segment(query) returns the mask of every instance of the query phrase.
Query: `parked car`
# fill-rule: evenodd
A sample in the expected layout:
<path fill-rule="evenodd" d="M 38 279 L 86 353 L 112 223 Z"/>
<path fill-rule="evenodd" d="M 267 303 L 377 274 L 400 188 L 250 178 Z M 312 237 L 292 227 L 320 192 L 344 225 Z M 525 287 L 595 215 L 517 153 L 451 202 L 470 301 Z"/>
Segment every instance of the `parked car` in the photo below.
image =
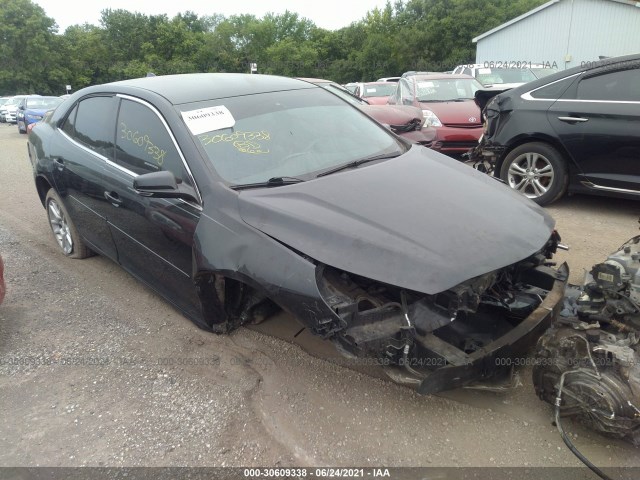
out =
<path fill-rule="evenodd" d="M 0 117 L 7 123 L 17 123 L 17 118 L 18 106 L 20 102 L 23 98 L 27 97 L 27 95 L 17 95 L 10 98 L 5 104 L 0 107 Z"/>
<path fill-rule="evenodd" d="M 513 62 L 512 64 L 499 62 L 488 62 L 484 64 L 459 65 L 453 70 L 452 74 L 465 74 L 474 77 L 486 88 L 492 88 L 505 89 L 517 87 L 531 81 L 551 75 L 559 71 L 554 64 L 536 64 L 529 62 Z"/>
<path fill-rule="evenodd" d="M 50 96 L 37 96 L 29 96 L 25 97 L 20 100 L 16 114 L 16 121 L 19 133 L 27 133 L 28 127 L 31 124 L 41 121 L 46 111 L 56 108 L 64 99 L 60 97 Z"/>
<path fill-rule="evenodd" d="M 395 91 L 396 85 L 392 82 L 369 82 L 367 83 L 363 83 L 354 93 L 358 96 L 368 101 L 372 105 L 386 105 L 389 97 Z"/>
<path fill-rule="evenodd" d="M 2 110 L 3 105 L 9 101 L 11 97 L 0 97 L 0 123 L 6 123 L 6 121 L 4 117 L 5 111 Z"/>
<path fill-rule="evenodd" d="M 54 109 L 45 112 L 41 120 L 37 122 L 28 124 L 27 127 L 27 134 L 29 134 L 33 129 L 33 128 L 41 122 L 46 122 L 52 115 L 54 111 Z"/>
<path fill-rule="evenodd" d="M 487 160 L 494 166 L 495 173 L 513 188 L 542 205 L 548 204 L 559 198 L 567 191 L 636 198 L 640 196 L 640 54 L 601 60 L 563 71 L 500 94 L 490 100 L 485 108 L 486 126 L 482 142 L 475 151 L 475 155 Z"/>
<path fill-rule="evenodd" d="M 424 120 L 421 110 L 417 108 L 409 106 L 388 106 L 370 105 L 368 101 L 354 95 L 337 83 L 328 80 L 316 79 L 306 79 L 304 78 L 300 80 L 308 81 L 323 88 L 337 95 L 357 107 L 365 113 L 380 123 L 386 126 L 395 133 L 409 141 L 415 143 L 428 147 L 432 145 L 436 135 L 433 128 L 424 126 Z"/>
<path fill-rule="evenodd" d="M 340 352 L 384 365 L 392 378 L 428 393 L 455 387 L 508 370 L 508 357 L 522 354 L 549 325 L 560 304 L 567 271 L 546 266 L 560 241 L 549 214 L 505 185 L 457 161 L 401 139 L 339 97 L 309 82 L 289 78 L 243 74 L 191 74 L 141 78 L 86 88 L 73 94 L 28 135 L 28 148 L 38 195 L 59 248 L 68 257 L 83 258 L 94 252 L 110 258 L 167 299 L 202 328 L 222 334 L 281 308 L 293 314 L 310 332 L 334 342 Z"/>
<path fill-rule="evenodd" d="M 6 116 L 9 102 L 10 103 L 12 103 L 12 98 L 14 97 L 2 97 L 2 99 L 0 102 L 0 123 L 7 123 Z M 6 107 L 4 106 L 7 105 Z"/>
<path fill-rule="evenodd" d="M 447 154 L 461 154 L 476 146 L 482 134 L 482 124 L 480 110 L 474 101 L 474 92 L 482 87 L 475 79 L 467 75 L 455 75 L 440 73 L 407 72 L 402 77 L 393 95 L 388 98 L 389 105 L 410 105 L 418 107 L 422 110 L 427 125 L 436 128 L 436 139 L 430 148 Z"/>

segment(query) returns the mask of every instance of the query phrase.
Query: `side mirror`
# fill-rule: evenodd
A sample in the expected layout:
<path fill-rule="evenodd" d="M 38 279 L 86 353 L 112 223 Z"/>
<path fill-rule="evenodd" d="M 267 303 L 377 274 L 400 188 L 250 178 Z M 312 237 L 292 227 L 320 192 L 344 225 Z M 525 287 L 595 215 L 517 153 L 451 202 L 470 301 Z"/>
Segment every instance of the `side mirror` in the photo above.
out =
<path fill-rule="evenodd" d="M 133 183 L 133 187 L 138 194 L 142 196 L 158 198 L 178 198 L 197 203 L 196 193 L 192 187 L 179 183 L 172 172 L 165 170 L 144 174 L 134 178 Z"/>

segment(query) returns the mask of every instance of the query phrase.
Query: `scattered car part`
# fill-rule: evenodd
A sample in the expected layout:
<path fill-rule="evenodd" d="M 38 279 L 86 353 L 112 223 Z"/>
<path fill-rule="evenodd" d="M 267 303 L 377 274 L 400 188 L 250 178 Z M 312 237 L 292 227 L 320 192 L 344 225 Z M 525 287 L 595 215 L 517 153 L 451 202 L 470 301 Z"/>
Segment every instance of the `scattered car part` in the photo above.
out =
<path fill-rule="evenodd" d="M 568 289 L 564 310 L 555 323 L 539 340 L 533 372 L 533 380 L 539 398 L 556 405 L 562 417 L 574 417 L 589 427 L 603 434 L 629 441 L 640 446 L 640 236 L 636 236 L 623 245 L 602 263 L 594 265 L 582 286 Z"/>

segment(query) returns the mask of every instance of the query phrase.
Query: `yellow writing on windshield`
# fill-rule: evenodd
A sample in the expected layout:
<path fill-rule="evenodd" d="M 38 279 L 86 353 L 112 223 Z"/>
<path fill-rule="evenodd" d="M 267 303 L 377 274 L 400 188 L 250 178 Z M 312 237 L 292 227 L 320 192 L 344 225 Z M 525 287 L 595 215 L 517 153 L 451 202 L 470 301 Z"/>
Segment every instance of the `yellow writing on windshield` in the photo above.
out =
<path fill-rule="evenodd" d="M 264 131 L 245 132 L 239 131 L 228 134 L 203 134 L 198 137 L 200 140 L 203 146 L 205 146 L 222 142 L 231 142 L 234 147 L 241 153 L 256 154 L 260 154 L 269 153 L 269 150 L 263 148 L 259 141 L 267 141 L 271 140 L 270 133 L 263 130 Z"/>

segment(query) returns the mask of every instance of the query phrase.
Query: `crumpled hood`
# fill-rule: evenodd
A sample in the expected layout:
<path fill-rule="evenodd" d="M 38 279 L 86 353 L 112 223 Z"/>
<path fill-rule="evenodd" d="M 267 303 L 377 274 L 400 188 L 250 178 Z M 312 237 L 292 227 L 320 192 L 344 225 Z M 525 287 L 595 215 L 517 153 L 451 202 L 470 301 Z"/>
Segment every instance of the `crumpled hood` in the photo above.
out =
<path fill-rule="evenodd" d="M 386 283 L 429 294 L 441 292 L 471 278 L 517 262 L 539 251 L 549 238 L 554 226 L 554 220 L 534 203 L 494 179 L 450 158 L 419 146 L 413 146 L 410 151 L 398 158 L 337 173 L 302 183 L 273 188 L 241 191 L 238 197 L 240 215 L 246 223 L 285 244 L 325 264 Z"/>

